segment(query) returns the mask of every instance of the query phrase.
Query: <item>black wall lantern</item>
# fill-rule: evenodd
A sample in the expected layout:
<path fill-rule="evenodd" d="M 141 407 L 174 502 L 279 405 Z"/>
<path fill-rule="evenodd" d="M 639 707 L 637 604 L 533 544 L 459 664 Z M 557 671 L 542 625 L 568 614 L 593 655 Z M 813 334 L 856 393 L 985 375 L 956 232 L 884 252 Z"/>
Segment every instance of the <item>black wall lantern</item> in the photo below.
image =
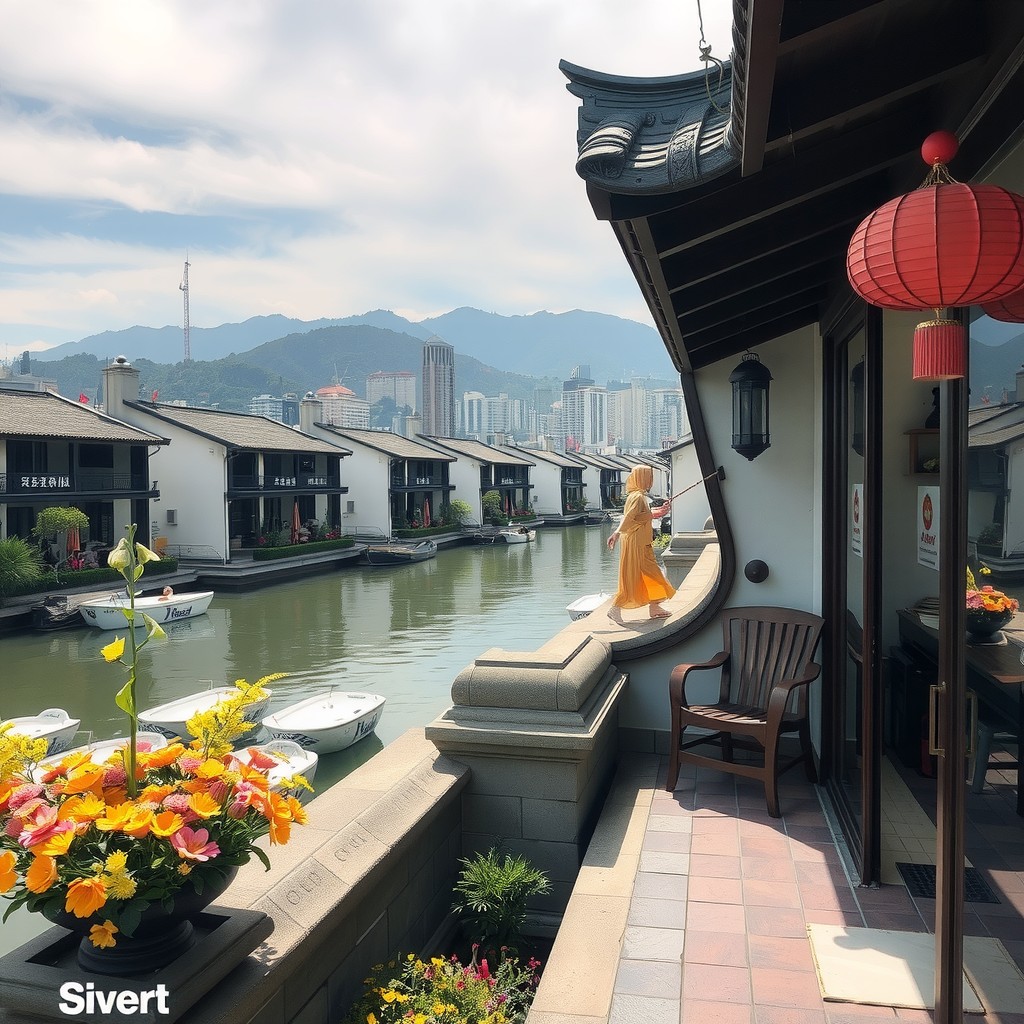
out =
<path fill-rule="evenodd" d="M 729 381 L 732 386 L 733 416 L 732 448 L 749 460 L 753 460 L 770 446 L 769 419 L 769 388 L 772 377 L 770 372 L 760 361 L 756 353 L 746 352 L 742 361 L 730 375 Z"/>
<path fill-rule="evenodd" d="M 865 435 L 864 383 L 865 379 L 865 364 L 863 358 L 851 369 L 852 402 L 851 447 L 856 454 L 863 457 L 864 453 Z"/>

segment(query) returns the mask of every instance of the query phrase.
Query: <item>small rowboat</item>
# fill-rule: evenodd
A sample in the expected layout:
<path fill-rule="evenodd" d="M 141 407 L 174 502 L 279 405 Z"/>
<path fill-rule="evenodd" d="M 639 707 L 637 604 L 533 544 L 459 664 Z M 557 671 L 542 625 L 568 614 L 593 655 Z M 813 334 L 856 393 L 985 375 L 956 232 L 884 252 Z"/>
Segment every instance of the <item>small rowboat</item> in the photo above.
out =
<path fill-rule="evenodd" d="M 428 540 L 417 542 L 394 542 L 368 545 L 365 552 L 366 561 L 372 565 L 391 565 L 408 564 L 434 558 L 438 550 L 435 542 Z"/>
<path fill-rule="evenodd" d="M 528 529 L 525 527 L 510 527 L 503 528 L 498 531 L 499 535 L 509 544 L 521 544 L 534 541 L 536 537 L 536 531 Z"/>
<path fill-rule="evenodd" d="M 281 784 L 283 780 L 300 774 L 310 783 L 314 780 L 319 758 L 315 751 L 305 749 L 295 742 L 287 739 L 274 739 L 264 743 L 248 746 L 236 751 L 235 756 L 244 762 L 247 752 L 257 751 L 274 759 L 279 763 L 267 771 L 267 778 L 272 790 L 289 795 L 299 795 L 295 789 L 284 789 Z"/>
<path fill-rule="evenodd" d="M 7 720 L 4 724 L 10 726 L 11 733 L 35 739 L 46 739 L 48 743 L 46 755 L 56 754 L 68 748 L 80 724 L 80 719 L 71 718 L 65 710 L 57 708 L 49 708 L 34 716 L 19 717 Z"/>
<path fill-rule="evenodd" d="M 168 597 L 136 597 L 134 604 L 137 615 L 135 622 L 136 628 L 144 626 L 145 622 L 141 613 L 145 613 L 161 626 L 206 613 L 215 592 L 204 592 L 174 594 Z M 122 610 L 128 607 L 128 599 L 122 592 L 106 598 L 87 601 L 78 604 L 78 610 L 83 620 L 90 626 L 105 630 L 127 629 L 127 621 Z"/>
<path fill-rule="evenodd" d="M 301 701 L 263 718 L 263 726 L 274 738 L 291 740 L 304 749 L 316 751 L 320 755 L 341 750 L 373 733 L 380 718 L 386 699 L 381 695 L 359 692 L 331 691 Z"/>
<path fill-rule="evenodd" d="M 603 604 L 610 599 L 611 595 L 603 592 L 584 596 L 565 607 L 571 621 L 575 621 L 586 617 Z"/>
<path fill-rule="evenodd" d="M 140 724 L 148 730 L 157 732 L 170 739 L 179 738 L 186 740 L 193 738 L 186 728 L 187 721 L 197 713 L 212 709 L 218 702 L 236 696 L 239 690 L 231 685 L 196 692 L 140 712 L 138 718 Z M 265 690 L 265 697 L 246 708 L 246 720 L 258 726 L 269 705 L 272 691 Z"/>

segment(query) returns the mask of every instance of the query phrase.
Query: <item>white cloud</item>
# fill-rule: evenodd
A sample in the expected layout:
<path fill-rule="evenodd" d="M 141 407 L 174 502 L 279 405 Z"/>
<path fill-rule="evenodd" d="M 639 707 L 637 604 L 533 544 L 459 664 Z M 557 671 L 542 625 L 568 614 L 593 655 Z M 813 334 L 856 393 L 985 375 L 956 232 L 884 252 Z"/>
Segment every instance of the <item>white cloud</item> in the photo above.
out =
<path fill-rule="evenodd" d="M 0 200 L 20 215 L 0 221 L 0 325 L 34 325 L 66 331 L 69 338 L 132 325 L 180 322 L 179 274 L 186 247 L 193 263 L 193 322 L 206 326 L 274 310 L 305 318 L 346 315 L 381 306 L 431 314 L 463 304 L 507 313 L 585 308 L 649 319 L 608 227 L 595 221 L 574 167 L 577 100 L 565 91 L 558 58 L 616 74 L 665 75 L 698 68 L 696 5 L 650 0 L 435 0 L 306 0 L 301 4 L 272 0 L 196 5 L 159 0 L 82 0 L 45 6 L 0 0 Z M 731 0 L 703 0 L 705 28 L 717 56 L 729 55 Z M 143 223 L 124 211 L 159 215 Z"/>

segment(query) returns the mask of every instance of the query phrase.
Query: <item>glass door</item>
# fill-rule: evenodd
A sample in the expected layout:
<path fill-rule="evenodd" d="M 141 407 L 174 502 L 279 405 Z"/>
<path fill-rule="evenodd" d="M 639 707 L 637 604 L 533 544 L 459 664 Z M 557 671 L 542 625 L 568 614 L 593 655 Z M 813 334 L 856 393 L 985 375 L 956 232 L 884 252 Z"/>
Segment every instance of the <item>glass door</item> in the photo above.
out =
<path fill-rule="evenodd" d="M 823 691 L 822 774 L 863 882 L 877 881 L 880 850 L 879 826 L 881 693 L 876 621 L 880 600 L 881 570 L 881 506 L 880 471 L 881 359 L 872 331 L 877 331 L 877 318 L 861 309 L 859 319 L 848 317 L 825 336 L 826 404 L 824 599 L 829 626 L 824 657 L 827 670 Z"/>

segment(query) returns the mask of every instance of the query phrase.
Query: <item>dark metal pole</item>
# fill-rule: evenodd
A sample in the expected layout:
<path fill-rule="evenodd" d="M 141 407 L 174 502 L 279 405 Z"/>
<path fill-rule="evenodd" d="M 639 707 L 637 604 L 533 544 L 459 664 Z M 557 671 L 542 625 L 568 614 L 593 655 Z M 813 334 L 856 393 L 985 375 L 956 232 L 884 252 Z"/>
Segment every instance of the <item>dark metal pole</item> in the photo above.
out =
<path fill-rule="evenodd" d="M 966 790 L 964 772 L 966 753 L 965 724 L 966 687 L 965 678 L 965 596 L 967 480 L 967 429 L 968 379 L 945 381 L 940 388 L 940 456 L 939 589 L 940 609 L 937 720 L 932 726 L 939 751 L 937 775 L 936 901 L 935 912 L 935 1024 L 963 1024 L 964 835 Z M 960 314 L 967 334 L 966 319 Z"/>

